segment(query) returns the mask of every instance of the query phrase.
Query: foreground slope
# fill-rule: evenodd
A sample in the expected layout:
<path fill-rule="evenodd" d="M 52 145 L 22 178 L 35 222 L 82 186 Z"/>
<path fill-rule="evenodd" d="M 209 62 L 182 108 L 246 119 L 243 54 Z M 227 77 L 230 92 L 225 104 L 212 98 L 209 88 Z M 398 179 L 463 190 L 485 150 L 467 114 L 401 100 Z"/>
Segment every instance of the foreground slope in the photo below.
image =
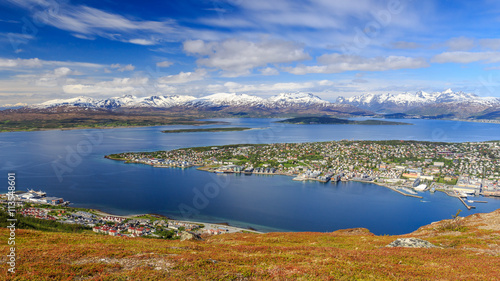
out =
<path fill-rule="evenodd" d="M 365 229 L 342 230 L 331 233 L 300 233 L 232 234 L 208 237 L 205 241 L 174 241 L 150 239 L 128 239 L 92 234 L 51 233 L 19 229 L 16 234 L 18 263 L 16 275 L 8 274 L 5 268 L 0 274 L 0 279 L 39 280 L 110 280 L 121 279 L 144 280 L 148 279 L 193 280 L 205 279 L 238 280 L 286 279 L 301 280 L 347 280 L 356 279 L 377 280 L 398 279 L 427 280 L 431 279 L 446 280 L 498 280 L 500 276 L 500 209 L 490 214 L 477 214 L 454 221 L 444 221 L 425 226 L 411 234 L 396 236 L 375 236 Z M 434 244 L 437 248 L 389 248 L 385 246 L 400 237 L 414 237 L 424 239 Z M 0 239 L 7 241 L 8 231 L 0 228 Z M 0 247 L 3 254 L 8 252 L 7 246 L 4 242 Z M 1 259 L 5 266 L 6 256 L 2 254 Z"/>

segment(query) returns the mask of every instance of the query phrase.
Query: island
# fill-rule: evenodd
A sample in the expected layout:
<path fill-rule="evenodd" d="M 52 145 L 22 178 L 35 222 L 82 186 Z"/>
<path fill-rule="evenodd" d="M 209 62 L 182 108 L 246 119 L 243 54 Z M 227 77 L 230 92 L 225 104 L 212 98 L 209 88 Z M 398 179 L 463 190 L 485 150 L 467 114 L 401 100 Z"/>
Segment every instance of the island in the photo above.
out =
<path fill-rule="evenodd" d="M 469 195 L 500 196 L 500 141 L 470 143 L 451 143 L 395 140 L 389 141 L 343 141 L 300 143 L 248 144 L 186 148 L 168 151 L 120 153 L 104 156 L 109 159 L 123 161 L 127 163 L 140 163 L 162 168 L 176 167 L 181 168 L 197 167 L 204 171 L 223 174 L 235 173 L 249 175 L 255 174 L 292 176 L 294 181 L 315 181 L 336 183 L 340 181 L 361 181 L 386 187 L 405 196 L 420 197 L 417 192 L 430 191 L 442 191 L 450 196 L 459 198 L 468 209 L 473 208 L 466 203 L 478 203 L 478 201 L 461 199 Z"/>
<path fill-rule="evenodd" d="M 360 121 L 356 120 L 352 120 L 337 118 L 326 116 L 321 117 L 299 117 L 291 118 L 275 122 L 280 123 L 299 124 L 303 125 L 312 124 L 328 124 L 349 125 L 413 125 L 409 123 L 377 120 L 362 120 Z"/>
<path fill-rule="evenodd" d="M 166 130 L 162 131 L 162 133 L 181 133 L 200 132 L 218 132 L 237 131 L 243 131 L 252 129 L 253 128 L 245 127 L 220 127 L 218 128 L 206 128 L 186 129 Z"/>

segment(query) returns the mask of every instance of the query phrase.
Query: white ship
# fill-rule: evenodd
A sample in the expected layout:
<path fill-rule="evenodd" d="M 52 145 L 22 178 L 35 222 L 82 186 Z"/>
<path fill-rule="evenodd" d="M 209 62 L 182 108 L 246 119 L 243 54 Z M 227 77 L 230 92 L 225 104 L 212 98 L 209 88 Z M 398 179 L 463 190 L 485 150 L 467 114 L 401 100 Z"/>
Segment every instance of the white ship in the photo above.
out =
<path fill-rule="evenodd" d="M 35 194 L 41 197 L 45 197 L 46 196 L 46 192 L 39 190 L 40 191 L 36 191 L 32 189 L 28 189 L 28 192 L 31 193 Z"/>

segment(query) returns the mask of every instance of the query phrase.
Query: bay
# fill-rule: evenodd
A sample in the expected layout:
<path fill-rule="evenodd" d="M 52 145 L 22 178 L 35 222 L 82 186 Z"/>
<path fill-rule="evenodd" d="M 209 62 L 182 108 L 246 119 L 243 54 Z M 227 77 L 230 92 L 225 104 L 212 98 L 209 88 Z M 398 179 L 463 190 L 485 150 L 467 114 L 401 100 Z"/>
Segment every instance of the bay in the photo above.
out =
<path fill-rule="evenodd" d="M 144 165 L 130 164 L 104 159 L 103 155 L 129 151 L 144 151 L 167 150 L 186 147 L 247 143 L 305 142 L 339 140 L 388 140 L 392 139 L 449 142 L 500 140 L 500 124 L 436 120 L 402 120 L 415 125 L 407 126 L 341 125 L 300 125 L 273 123 L 274 119 L 249 119 L 210 119 L 229 122 L 223 125 L 199 126 L 205 128 L 228 126 L 241 126 L 255 128 L 253 130 L 234 132 L 202 132 L 171 134 L 163 134 L 162 130 L 192 128 L 192 126 L 167 126 L 131 128 L 0 133 L 0 174 L 16 173 L 18 191 L 30 188 L 45 190 L 49 196 L 58 196 L 73 202 L 73 206 L 94 208 L 121 215 L 143 213 L 156 213 L 175 218 L 214 222 L 227 222 L 234 226 L 251 227 L 263 231 L 327 231 L 355 227 L 365 227 L 376 234 L 399 234 L 411 232 L 423 225 L 436 221 L 449 218 L 460 208 L 463 216 L 478 212 L 489 212 L 500 208 L 500 199 L 486 198 L 489 203 L 476 205 L 476 210 L 467 211 L 458 200 L 439 193 L 421 193 L 423 200 L 402 196 L 381 186 L 353 182 L 336 184 L 312 182 L 296 182 L 285 176 L 273 176 L 217 175 L 193 169 L 159 168 Z"/>

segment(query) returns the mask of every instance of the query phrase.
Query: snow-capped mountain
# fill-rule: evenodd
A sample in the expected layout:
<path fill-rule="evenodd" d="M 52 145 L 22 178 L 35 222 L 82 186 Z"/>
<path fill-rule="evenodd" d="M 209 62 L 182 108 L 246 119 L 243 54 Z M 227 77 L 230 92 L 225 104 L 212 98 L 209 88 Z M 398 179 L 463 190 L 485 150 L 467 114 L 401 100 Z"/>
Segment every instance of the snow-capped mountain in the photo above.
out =
<path fill-rule="evenodd" d="M 95 99 L 88 97 L 81 96 L 79 97 L 67 99 L 57 99 L 51 100 L 35 105 L 31 106 L 33 107 L 38 108 L 45 108 L 57 106 L 68 106 L 89 107 L 96 107 L 97 103 Z"/>
<path fill-rule="evenodd" d="M 330 104 L 330 102 L 323 100 L 317 96 L 313 95 L 309 93 L 282 93 L 271 97 L 267 99 L 267 105 L 277 107 L 285 107 L 301 105 L 312 106 L 317 105 L 321 105 L 325 106 Z"/>
<path fill-rule="evenodd" d="M 218 93 L 192 100 L 186 103 L 186 105 L 191 106 L 209 106 L 207 107 L 214 106 L 248 106 L 252 107 L 259 106 L 265 103 L 267 101 L 262 98 L 245 94 L 225 93 Z"/>
<path fill-rule="evenodd" d="M 134 97 L 133 98 L 130 103 L 125 105 L 125 107 L 148 107 L 167 108 L 177 106 L 181 106 L 197 98 L 192 96 L 178 95 L 171 95 L 169 96 L 154 96 L 138 98 Z"/>
<path fill-rule="evenodd" d="M 480 97 L 474 94 L 461 92 L 454 92 L 450 89 L 446 90 L 447 91 L 429 93 L 421 91 L 414 93 L 408 93 L 408 92 L 397 94 L 366 94 L 347 98 L 341 97 L 337 98 L 337 103 L 348 104 L 368 110 L 383 112 L 404 112 L 413 109 L 425 106 L 433 106 L 439 104 L 466 104 L 471 106 L 486 107 L 500 105 L 500 99 L 496 98 L 488 98 Z"/>
<path fill-rule="evenodd" d="M 67 99 L 59 99 L 49 100 L 49 101 L 31 106 L 33 108 L 45 108 L 61 106 L 69 106 L 93 108 L 102 108 L 113 109 L 121 107 L 131 108 L 138 107 L 148 107 L 165 108 L 177 106 L 181 106 L 197 98 L 190 96 L 173 95 L 167 96 L 136 97 L 131 95 L 126 95 L 121 97 L 114 97 L 106 99 L 96 99 L 88 97 L 79 97 Z"/>
<path fill-rule="evenodd" d="M 312 94 L 298 93 L 285 93 L 276 95 L 266 99 L 259 97 L 245 94 L 225 93 L 219 93 L 197 98 L 191 96 L 177 95 L 138 97 L 127 95 L 120 97 L 114 97 L 106 99 L 96 99 L 88 97 L 79 97 L 67 99 L 57 99 L 31 106 L 33 108 L 47 108 L 61 106 L 69 106 L 93 108 L 102 108 L 111 109 L 122 108 L 153 107 L 157 108 L 186 107 L 204 107 L 208 108 L 213 107 L 248 107 L 271 108 L 299 107 L 320 106 L 327 106 L 332 104 Z"/>

